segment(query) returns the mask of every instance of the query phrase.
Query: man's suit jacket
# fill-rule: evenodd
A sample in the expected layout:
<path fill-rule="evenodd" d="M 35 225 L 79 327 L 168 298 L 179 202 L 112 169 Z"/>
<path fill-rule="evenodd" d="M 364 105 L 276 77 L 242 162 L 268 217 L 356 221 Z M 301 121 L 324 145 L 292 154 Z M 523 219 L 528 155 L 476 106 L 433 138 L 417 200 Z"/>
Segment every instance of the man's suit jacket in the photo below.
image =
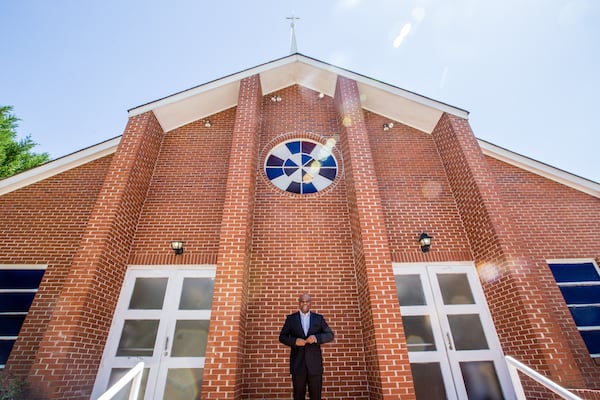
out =
<path fill-rule="evenodd" d="M 321 344 L 331 342 L 334 338 L 334 334 L 327 324 L 322 315 L 310 311 L 310 325 L 307 336 L 304 333 L 301 321 L 300 312 L 296 312 L 287 316 L 285 323 L 280 333 L 279 341 L 291 348 L 290 355 L 290 374 L 302 374 L 306 369 L 310 375 L 319 375 L 323 373 Z M 297 338 L 305 339 L 314 334 L 317 339 L 317 343 L 303 346 L 296 346 L 295 342 Z"/>

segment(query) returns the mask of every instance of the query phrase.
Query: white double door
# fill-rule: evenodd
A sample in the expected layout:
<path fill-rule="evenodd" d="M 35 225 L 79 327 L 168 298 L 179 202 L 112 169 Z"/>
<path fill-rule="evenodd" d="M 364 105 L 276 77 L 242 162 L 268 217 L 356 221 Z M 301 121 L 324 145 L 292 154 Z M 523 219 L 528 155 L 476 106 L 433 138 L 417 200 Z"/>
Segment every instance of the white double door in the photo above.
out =
<path fill-rule="evenodd" d="M 394 268 L 397 289 L 415 388 L 418 400 L 453 399 L 485 400 L 514 399 L 514 393 L 498 339 L 474 265 L 451 265 L 396 264 Z"/>
<path fill-rule="evenodd" d="M 97 398 L 130 369 L 142 360 L 145 364 L 139 399 L 149 400 L 154 399 L 187 400 L 199 399 L 201 387 L 214 282 L 215 270 L 211 267 L 189 268 L 184 269 L 154 269 L 130 268 L 127 272 L 105 348 L 94 388 L 92 399 Z M 127 398 L 127 386 L 117 398 Z"/>

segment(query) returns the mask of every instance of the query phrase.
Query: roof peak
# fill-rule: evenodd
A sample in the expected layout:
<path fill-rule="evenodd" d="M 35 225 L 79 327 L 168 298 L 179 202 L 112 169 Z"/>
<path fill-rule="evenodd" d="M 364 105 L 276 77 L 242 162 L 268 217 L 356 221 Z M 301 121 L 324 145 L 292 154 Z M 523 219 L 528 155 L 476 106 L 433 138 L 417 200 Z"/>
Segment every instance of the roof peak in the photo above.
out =
<path fill-rule="evenodd" d="M 295 20 L 299 20 L 300 18 L 299 17 L 295 17 L 293 13 L 292 13 L 291 17 L 286 17 L 286 19 L 291 20 L 290 24 L 291 32 L 290 54 L 290 55 L 298 53 L 297 43 L 296 39 L 295 30 Z"/>

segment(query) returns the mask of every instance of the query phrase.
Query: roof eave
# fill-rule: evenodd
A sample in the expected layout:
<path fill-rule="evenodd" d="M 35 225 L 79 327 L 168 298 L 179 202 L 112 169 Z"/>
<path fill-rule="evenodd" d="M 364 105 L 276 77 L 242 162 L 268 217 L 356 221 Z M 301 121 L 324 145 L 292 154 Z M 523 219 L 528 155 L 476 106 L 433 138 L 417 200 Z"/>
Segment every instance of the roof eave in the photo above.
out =
<path fill-rule="evenodd" d="M 541 162 L 492 144 L 483 140 L 478 139 L 479 146 L 484 154 L 498 160 L 543 177 L 572 188 L 600 199 L 600 184 Z"/>
<path fill-rule="evenodd" d="M 469 114 L 467 111 L 365 76 L 312 58 L 298 53 L 297 53 L 191 88 L 129 110 L 129 118 L 152 110 L 165 131 L 169 131 L 189 123 L 237 105 L 237 96 L 239 89 L 239 82 L 243 79 L 256 74 L 260 75 L 264 95 L 294 84 L 298 84 L 333 97 L 338 75 L 357 81 L 359 88 L 363 108 L 390 118 L 429 133 L 433 128 L 443 113 L 449 113 L 467 119 Z M 383 96 L 388 98 L 387 102 L 376 101 Z M 205 101 L 204 96 L 210 96 L 212 101 Z M 414 108 L 407 112 L 406 104 Z"/>
<path fill-rule="evenodd" d="M 93 146 L 88 147 L 81 150 L 48 162 L 42 165 L 25 171 L 2 180 L 0 180 L 0 196 L 43 180 L 85 164 L 114 153 L 120 141 L 121 135 Z"/>

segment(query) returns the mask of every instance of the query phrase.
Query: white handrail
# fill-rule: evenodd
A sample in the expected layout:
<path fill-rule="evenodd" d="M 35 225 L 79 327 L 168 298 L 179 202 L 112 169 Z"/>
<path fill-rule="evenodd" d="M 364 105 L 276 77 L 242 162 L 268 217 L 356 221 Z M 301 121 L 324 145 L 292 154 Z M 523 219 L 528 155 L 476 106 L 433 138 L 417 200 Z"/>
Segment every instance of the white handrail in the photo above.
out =
<path fill-rule="evenodd" d="M 564 388 L 520 362 L 509 356 L 504 356 L 507 363 L 510 376 L 513 384 L 517 399 L 522 400 L 526 399 L 518 372 L 520 371 L 531 378 L 565 399 L 572 400 L 583 400 L 583 399 Z"/>
<path fill-rule="evenodd" d="M 96 400 L 110 400 L 126 385 L 132 380 L 132 385 L 129 396 L 129 400 L 137 400 L 138 395 L 141 384 L 142 375 L 144 368 L 144 362 L 140 362 L 129 371 L 104 393 Z"/>

